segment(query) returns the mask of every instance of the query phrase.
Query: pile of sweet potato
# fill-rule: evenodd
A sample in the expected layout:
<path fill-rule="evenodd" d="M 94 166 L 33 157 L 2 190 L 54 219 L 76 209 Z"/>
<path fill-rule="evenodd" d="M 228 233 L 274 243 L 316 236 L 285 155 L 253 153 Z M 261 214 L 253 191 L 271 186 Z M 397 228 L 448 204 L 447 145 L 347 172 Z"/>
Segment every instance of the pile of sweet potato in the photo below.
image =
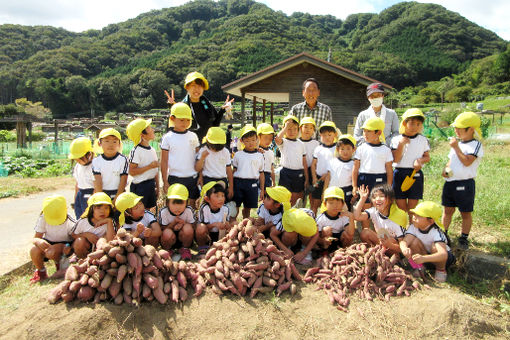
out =
<path fill-rule="evenodd" d="M 377 298 L 389 301 L 391 296 L 410 295 L 411 290 L 420 288 L 419 282 L 397 265 L 398 258 L 395 254 L 390 258 L 385 255 L 386 248 L 381 245 L 370 247 L 362 243 L 353 245 L 345 249 L 339 249 L 329 256 L 325 256 L 319 259 L 318 266 L 308 269 L 304 277 L 306 283 L 314 282 L 318 285 L 317 289 L 322 289 L 328 296 L 333 305 L 337 304 L 339 310 L 345 311 L 350 301 L 349 295 L 356 293 L 360 298 L 370 300 Z"/>

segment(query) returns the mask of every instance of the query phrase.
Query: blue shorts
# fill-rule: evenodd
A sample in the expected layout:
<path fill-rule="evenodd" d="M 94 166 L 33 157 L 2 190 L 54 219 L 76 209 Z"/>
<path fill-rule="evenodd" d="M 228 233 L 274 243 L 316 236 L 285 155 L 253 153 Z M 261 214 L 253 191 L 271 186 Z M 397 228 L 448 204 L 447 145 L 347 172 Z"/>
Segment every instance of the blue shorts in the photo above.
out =
<path fill-rule="evenodd" d="M 74 205 L 74 209 L 76 217 L 77 220 L 81 218 L 81 216 L 84 212 L 88 206 L 87 203 L 88 198 L 93 194 L 94 190 L 95 189 L 92 188 L 88 189 L 79 189 L 75 199 Z"/>
<path fill-rule="evenodd" d="M 445 182 L 442 193 L 442 205 L 446 207 L 457 207 L 460 212 L 471 212 L 473 211 L 475 195 L 475 182 L 473 178 L 465 180 Z"/>
<path fill-rule="evenodd" d="M 117 192 L 117 190 L 103 190 L 103 192 L 107 194 L 111 199 L 113 201 L 115 199 Z"/>
<path fill-rule="evenodd" d="M 387 182 L 387 175 L 386 173 L 380 174 L 373 174 L 359 173 L 358 178 L 358 189 L 362 185 L 368 186 L 369 192 L 377 185 L 384 184 Z M 370 203 L 370 194 L 366 201 L 366 203 Z"/>
<path fill-rule="evenodd" d="M 353 189 L 352 184 L 351 186 L 341 187 L 342 191 L 343 189 L 345 199 L 344 200 L 345 204 L 347 205 L 348 211 L 351 211 L 352 206 L 351 201 L 353 197 Z"/>
<path fill-rule="evenodd" d="M 395 195 L 395 199 L 414 199 L 418 200 L 423 198 L 423 194 L 424 182 L 423 173 L 421 170 L 417 172 L 414 177 L 415 181 L 414 183 L 407 191 L 403 192 L 401 190 L 401 186 L 407 176 L 410 176 L 414 169 L 408 168 L 395 168 L 393 175 L 393 188 Z"/>
<path fill-rule="evenodd" d="M 259 186 L 258 179 L 246 179 L 238 178 L 234 177 L 234 196 L 233 200 L 235 201 L 237 207 L 243 206 L 245 208 L 258 208 L 258 192 Z"/>
<path fill-rule="evenodd" d="M 445 268 L 448 268 L 456 262 L 456 258 L 450 249 L 448 252 L 447 262 L 446 260 Z"/>
<path fill-rule="evenodd" d="M 175 183 L 178 183 L 183 185 L 188 189 L 189 195 L 189 199 L 193 199 L 194 200 L 199 198 L 200 197 L 200 193 L 197 186 L 198 175 L 193 176 L 189 177 L 184 177 L 168 176 L 168 183 L 171 185 Z"/>
<path fill-rule="evenodd" d="M 271 172 L 264 172 L 264 190 L 267 187 L 271 187 L 272 185 L 272 183 Z"/>
<path fill-rule="evenodd" d="M 319 201 L 322 197 L 322 195 L 324 188 L 324 182 L 323 180 L 319 180 L 313 188 L 313 190 L 311 193 L 312 198 L 315 199 L 319 199 Z M 317 175 L 317 177 L 318 179 L 322 177 L 322 175 Z"/>
<path fill-rule="evenodd" d="M 283 167 L 280 171 L 280 175 L 279 184 L 280 186 L 284 186 L 286 188 L 291 192 L 296 193 L 300 193 L 304 191 L 305 178 L 303 169 L 298 170 L 294 170 Z"/>
<path fill-rule="evenodd" d="M 155 179 L 148 179 L 150 180 L 143 181 L 139 183 L 131 183 L 130 187 L 130 191 L 138 195 L 139 196 L 143 196 L 142 201 L 146 209 L 150 209 L 151 208 L 156 207 L 157 198 L 156 195 L 156 183 Z"/>

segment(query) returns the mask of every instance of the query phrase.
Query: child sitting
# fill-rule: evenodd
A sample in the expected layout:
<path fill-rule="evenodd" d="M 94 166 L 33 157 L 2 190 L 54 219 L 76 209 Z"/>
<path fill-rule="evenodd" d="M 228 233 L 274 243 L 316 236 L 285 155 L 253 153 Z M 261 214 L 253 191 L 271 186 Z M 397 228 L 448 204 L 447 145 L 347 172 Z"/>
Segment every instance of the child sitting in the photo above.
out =
<path fill-rule="evenodd" d="M 254 225 L 257 226 L 259 231 L 263 233 L 266 238 L 270 238 L 270 231 L 272 227 L 277 225 L 281 220 L 283 211 L 290 208 L 290 203 L 291 193 L 284 186 L 267 187 L 263 202 L 259 207 L 257 213 L 258 217 L 255 221 Z"/>
<path fill-rule="evenodd" d="M 93 245 L 95 245 L 99 239 L 103 237 L 108 241 L 113 240 L 115 233 L 113 206 L 110 196 L 103 192 L 99 192 L 90 196 L 87 202 L 88 206 L 84 213 L 82 214 L 81 219 L 77 221 L 74 227 L 72 235 L 70 235 L 74 238 L 73 247 L 74 253 L 81 258 L 85 258 L 90 251 Z"/>
<path fill-rule="evenodd" d="M 353 198 L 352 175 L 352 169 L 354 164 L 353 157 L 356 147 L 356 141 L 353 136 L 346 134 L 340 136 L 336 148 L 336 157 L 330 159 L 328 166 L 328 174 L 326 177 L 324 185 L 325 188 L 337 186 L 341 188 L 344 193 L 345 197 L 344 201 L 349 212 L 352 208 Z"/>
<path fill-rule="evenodd" d="M 163 248 L 170 251 L 172 247 L 178 247 L 180 256 L 182 260 L 190 260 L 192 256 L 189 249 L 193 243 L 194 233 L 193 227 L 195 223 L 194 213 L 191 207 L 187 205 L 188 198 L 189 194 L 187 189 L 181 184 L 176 183 L 170 186 L 168 190 L 166 205 L 160 212 L 159 217 L 159 222 L 162 228 L 161 245 Z"/>
<path fill-rule="evenodd" d="M 75 191 L 74 209 L 76 218 L 78 219 L 86 209 L 87 205 L 87 200 L 94 191 L 94 176 L 92 170 L 92 161 L 94 156 L 92 144 L 89 138 L 83 137 L 79 137 L 71 142 L 70 147 L 70 151 L 68 158 L 76 161 L 77 163 L 73 169 L 73 176 L 76 180 Z"/>
<path fill-rule="evenodd" d="M 143 202 L 142 197 L 130 192 L 125 192 L 118 197 L 115 203 L 116 209 L 120 212 L 119 221 L 119 226 L 132 233 L 134 237 L 138 237 L 144 240 L 144 244 L 150 244 L 156 247 L 159 245 L 159 239 L 161 235 L 161 228 L 154 215 L 150 211 L 146 210 Z"/>
<path fill-rule="evenodd" d="M 262 152 L 264 159 L 264 190 L 268 187 L 272 187 L 275 183 L 275 177 L 274 168 L 275 156 L 274 152 L 270 148 L 273 141 L 275 132 L 273 128 L 270 124 L 266 123 L 262 123 L 257 126 L 257 133 L 259 140 L 259 146 L 262 150 Z"/>
<path fill-rule="evenodd" d="M 404 237 L 404 229 L 407 225 L 408 217 L 406 212 L 398 208 L 394 202 L 394 194 L 391 186 L 387 185 L 377 185 L 372 189 L 371 196 L 373 207 L 362 211 L 364 205 L 369 194 L 368 186 L 362 185 L 360 188 L 360 199 L 354 209 L 354 219 L 360 221 L 365 221 L 372 220 L 374 226 L 375 232 L 367 227 L 362 229 L 360 236 L 361 241 L 367 243 L 371 246 L 375 245 L 379 243 L 388 248 L 387 253 L 392 254 L 396 254 L 400 253 L 399 241 Z"/>
<path fill-rule="evenodd" d="M 44 263 L 48 259 L 54 261 L 58 272 L 59 270 L 59 262 L 63 253 L 69 254 L 70 250 L 70 244 L 72 240 L 71 234 L 74 227 L 75 222 L 67 213 L 67 206 L 65 198 L 59 195 L 47 196 L 43 201 L 43 207 L 42 212 L 36 223 L 35 230 L 35 235 L 33 241 L 33 246 L 30 251 L 30 256 L 36 268 L 34 275 L 30 280 L 31 284 L 45 280 L 48 277 Z"/>
<path fill-rule="evenodd" d="M 129 173 L 133 178 L 130 187 L 130 191 L 142 197 L 142 201 L 146 209 L 155 209 L 159 190 L 159 166 L 158 157 L 155 149 L 150 146 L 149 142 L 155 139 L 154 129 L 150 125 L 153 120 L 136 119 L 127 125 L 126 133 L 129 139 L 133 141 L 134 146 L 130 153 L 129 160 Z"/>
<path fill-rule="evenodd" d="M 354 237 L 355 226 L 352 213 L 347 211 L 343 211 L 345 198 L 343 190 L 338 187 L 329 187 L 324 192 L 324 200 L 321 207 L 321 213 L 316 219 L 318 230 L 320 233 L 320 237 L 317 243 L 329 253 L 333 252 L 341 247 L 346 247 L 351 245 Z"/>
<path fill-rule="evenodd" d="M 394 137 L 391 142 L 391 147 L 395 165 L 393 187 L 396 199 L 396 203 L 400 209 L 407 211 L 413 208 L 418 204 L 418 200 L 423 198 L 423 190 L 424 182 L 423 173 L 421 169 L 424 164 L 430 161 L 429 151 L 430 149 L 429 143 L 426 137 L 420 134 L 423 128 L 423 124 L 425 117 L 420 109 L 414 108 L 406 111 L 403 115 L 399 131 L 400 135 Z M 406 191 L 402 191 L 402 185 L 406 177 L 413 178 L 415 182 Z"/>
<path fill-rule="evenodd" d="M 307 167 L 307 171 L 309 175 L 308 182 L 305 183 L 305 194 L 304 200 L 306 203 L 306 199 L 307 193 L 311 201 L 312 197 L 313 185 L 311 181 L 311 167 L 313 159 L 313 154 L 316 147 L 320 145 L 319 141 L 314 138 L 315 134 L 316 124 L 312 117 L 303 117 L 300 122 L 300 136 L 299 140 L 304 144 L 305 148 Z"/>
<path fill-rule="evenodd" d="M 445 282 L 447 277 L 446 269 L 455 262 L 455 257 L 452 253 L 448 244 L 446 236 L 441 228 L 443 227 L 440 221 L 441 217 L 441 207 L 434 202 L 428 201 L 423 201 L 411 210 L 413 223 L 408 228 L 403 239 L 400 243 L 400 248 L 404 256 L 413 261 L 419 265 L 426 263 L 433 263 L 436 269 L 435 274 L 435 279 L 439 282 Z"/>

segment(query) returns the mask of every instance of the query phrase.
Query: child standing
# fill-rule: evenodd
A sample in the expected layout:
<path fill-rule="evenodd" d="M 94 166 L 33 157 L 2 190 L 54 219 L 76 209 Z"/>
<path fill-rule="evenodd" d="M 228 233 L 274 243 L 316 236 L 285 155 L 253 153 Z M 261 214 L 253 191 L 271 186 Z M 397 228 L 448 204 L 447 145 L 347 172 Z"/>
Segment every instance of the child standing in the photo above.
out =
<path fill-rule="evenodd" d="M 275 156 L 273 150 L 269 149 L 273 141 L 275 132 L 273 128 L 270 124 L 266 123 L 262 123 L 257 126 L 257 133 L 259 140 L 259 146 L 262 150 L 262 152 L 264 159 L 264 190 L 268 187 L 272 187 L 275 183 L 275 179 L 274 166 Z"/>
<path fill-rule="evenodd" d="M 35 230 L 35 235 L 33 241 L 33 246 L 30 251 L 32 261 L 36 268 L 33 276 L 30 280 L 31 284 L 45 280 L 48 277 L 44 263 L 48 259 L 54 261 L 58 272 L 59 268 L 59 264 L 62 254 L 69 253 L 72 240 L 71 234 L 74 227 L 75 222 L 67 213 L 67 206 L 65 198 L 59 195 L 47 196 L 43 201 L 43 207 L 42 212 L 36 223 Z"/>
<path fill-rule="evenodd" d="M 94 175 L 92 171 L 92 161 L 94 156 L 92 144 L 89 138 L 83 137 L 79 137 L 71 142 L 70 147 L 70 151 L 68 158 L 76 161 L 77 163 L 73 169 L 73 176 L 76 180 L 75 191 L 74 209 L 76 218 L 78 219 L 86 209 L 87 205 L 87 200 L 94 191 Z"/>
<path fill-rule="evenodd" d="M 341 188 L 344 193 L 345 197 L 344 201 L 347 206 L 347 210 L 351 211 L 353 200 L 352 173 L 354 162 L 352 158 L 356 148 L 356 141 L 353 136 L 346 134 L 340 136 L 336 148 L 336 156 L 329 161 L 328 168 L 328 174 L 326 177 L 324 185 L 325 188 L 333 187 L 337 186 Z"/>
<path fill-rule="evenodd" d="M 477 170 L 484 153 L 481 142 L 475 138 L 481 139 L 480 119 L 474 112 L 464 112 L 457 116 L 452 125 L 455 129 L 456 138 L 451 138 L 449 142 L 451 148 L 448 156 L 449 160 L 442 174 L 446 181 L 443 188 L 442 197 L 442 204 L 444 208 L 443 222 L 446 233 L 451 223 L 452 216 L 457 206 L 462 218 L 462 228 L 461 235 L 458 239 L 460 249 L 468 249 L 469 245 L 468 240 L 469 233 L 472 225 L 472 213 L 474 205 L 475 193 L 475 179 Z"/>
<path fill-rule="evenodd" d="M 455 257 L 452 253 L 448 244 L 446 236 L 442 230 L 442 226 L 440 222 L 441 216 L 441 207 L 434 202 L 428 201 L 423 201 L 414 208 L 409 211 L 413 213 L 412 218 L 413 222 L 405 233 L 404 239 L 400 243 L 402 254 L 419 265 L 425 263 L 432 263 L 436 266 L 435 279 L 439 282 L 445 282 L 447 277 L 446 269 L 455 262 Z"/>
<path fill-rule="evenodd" d="M 394 137 L 391 142 L 391 147 L 395 165 L 393 187 L 398 207 L 403 210 L 408 211 L 416 206 L 419 200 L 423 198 L 423 190 L 424 182 L 423 173 L 421 169 L 424 164 L 430 161 L 429 151 L 430 149 L 429 143 L 426 137 L 420 134 L 423 128 L 423 124 L 425 117 L 421 110 L 416 108 L 412 108 L 407 110 L 403 115 L 399 131 L 400 135 Z M 412 177 L 415 181 L 408 190 L 402 191 L 402 184 L 406 177 Z"/>
<path fill-rule="evenodd" d="M 262 154 L 258 152 L 258 141 L 256 129 L 250 125 L 246 125 L 241 131 L 240 136 L 244 149 L 235 153 L 232 163 L 234 168 L 234 200 L 238 208 L 243 204 L 242 216 L 247 219 L 250 215 L 251 208 L 257 208 L 259 194 L 258 193 L 260 188 L 260 199 L 262 200 L 264 196 L 264 158 Z"/>
<path fill-rule="evenodd" d="M 166 206 L 160 211 L 159 218 L 159 222 L 163 230 L 161 238 L 161 246 L 165 249 L 170 251 L 173 246 L 180 247 L 179 252 L 182 260 L 190 260 L 192 256 L 189 249 L 193 243 L 194 233 L 193 227 L 195 223 L 194 213 L 191 207 L 187 205 L 189 193 L 184 185 L 176 183 L 169 187 L 167 195 L 167 199 Z"/>
<path fill-rule="evenodd" d="M 311 172 L 311 167 L 313 159 L 313 155 L 315 148 L 321 144 L 314 138 L 315 134 L 316 124 L 312 117 L 303 117 L 300 121 L 300 136 L 299 140 L 303 143 L 305 147 L 307 167 L 306 168 L 308 172 L 309 176 L 309 180 L 305 184 L 305 190 L 304 199 L 306 204 L 306 196 L 308 195 L 310 200 L 312 200 L 312 194 L 313 188 Z"/>
<path fill-rule="evenodd" d="M 305 146 L 301 141 L 297 139 L 299 131 L 299 121 L 294 115 L 288 115 L 283 120 L 284 127 L 275 138 L 276 143 L 281 152 L 281 162 L 282 168 L 280 171 L 279 185 L 286 187 L 292 193 L 291 200 L 291 205 L 295 204 L 298 198 L 304 198 L 304 186 L 308 181 L 308 172 Z"/>
<path fill-rule="evenodd" d="M 94 193 L 102 192 L 106 193 L 113 200 L 124 191 L 127 183 L 128 173 L 128 162 L 126 157 L 119 152 L 122 150 L 121 136 L 119 132 L 112 128 L 102 129 L 99 135 L 99 145 L 102 149 L 103 153 L 92 160 L 92 168 L 94 176 Z"/>
<path fill-rule="evenodd" d="M 281 220 L 284 210 L 288 210 L 290 207 L 291 192 L 283 186 L 277 186 L 273 187 L 266 188 L 266 193 L 264 197 L 263 202 L 259 207 L 257 213 L 258 217 L 253 224 L 257 226 L 258 230 L 263 233 L 266 238 L 270 238 L 270 231 L 272 227 L 277 225 Z"/>
<path fill-rule="evenodd" d="M 161 172 L 164 184 L 163 188 L 166 193 L 171 183 L 180 183 L 187 187 L 189 191 L 190 205 L 194 206 L 196 200 L 199 196 L 199 192 L 197 186 L 198 173 L 195 169 L 195 156 L 200 143 L 196 134 L 188 130 L 191 125 L 192 118 L 190 107 L 184 103 L 177 103 L 172 106 L 169 124 L 171 127 L 169 132 L 163 136 L 161 143 Z"/>
<path fill-rule="evenodd" d="M 130 191 L 142 197 L 142 202 L 147 209 L 151 209 L 156 207 L 159 185 L 159 166 L 158 157 L 155 150 L 150 146 L 149 142 L 155 139 L 154 129 L 150 125 L 152 120 L 136 119 L 127 126 L 126 133 L 129 139 L 133 141 L 135 147 L 130 151 L 129 162 L 129 173 L 133 178 L 130 187 Z"/>

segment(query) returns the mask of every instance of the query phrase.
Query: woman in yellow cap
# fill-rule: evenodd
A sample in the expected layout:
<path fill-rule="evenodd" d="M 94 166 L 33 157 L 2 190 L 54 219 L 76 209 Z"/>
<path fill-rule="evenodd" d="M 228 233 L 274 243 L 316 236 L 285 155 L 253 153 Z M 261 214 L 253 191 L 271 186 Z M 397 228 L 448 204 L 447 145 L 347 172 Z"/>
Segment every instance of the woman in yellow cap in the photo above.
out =
<path fill-rule="evenodd" d="M 291 193 L 283 186 L 267 187 L 262 204 L 259 207 L 257 211 L 258 218 L 255 220 L 254 225 L 257 226 L 258 230 L 263 233 L 266 238 L 270 238 L 270 232 L 271 228 L 279 223 L 282 217 L 284 209 L 290 209 L 290 203 Z"/>
<path fill-rule="evenodd" d="M 73 248 L 76 255 L 81 258 L 85 258 L 91 250 L 93 245 L 97 243 L 99 239 L 104 237 L 108 241 L 113 240 L 115 233 L 115 227 L 113 209 L 113 204 L 111 199 L 105 192 L 99 192 L 90 196 L 87 202 L 88 204 L 87 208 L 75 225 L 72 236 L 74 240 L 73 244 Z"/>
<path fill-rule="evenodd" d="M 78 219 L 86 209 L 87 205 L 87 200 L 94 191 L 94 177 L 92 169 L 92 161 L 94 156 L 91 139 L 84 137 L 80 137 L 73 140 L 70 145 L 70 151 L 68 158 L 77 162 L 73 170 L 73 176 L 76 180 L 75 191 L 74 209 L 76 218 Z"/>
<path fill-rule="evenodd" d="M 231 108 L 234 98 L 230 99 L 228 95 L 224 104 L 218 112 L 203 94 L 205 91 L 209 89 L 209 84 L 206 78 L 201 73 L 194 71 L 187 75 L 184 82 L 184 87 L 187 92 L 187 94 L 182 101 L 190 106 L 193 114 L 193 120 L 191 128 L 191 131 L 195 132 L 200 140 L 205 136 L 208 129 L 212 126 L 219 126 L 220 123 L 226 110 Z M 173 89 L 170 94 L 165 91 L 168 99 L 168 104 L 172 105 L 176 103 Z"/>
<path fill-rule="evenodd" d="M 33 246 L 30 251 L 30 256 L 36 269 L 33 276 L 30 280 L 31 284 L 45 280 L 48 276 L 43 262 L 49 260 L 54 260 L 58 273 L 59 269 L 59 262 L 63 253 L 69 253 L 72 240 L 71 234 L 75 224 L 74 219 L 67 214 L 67 204 L 65 198 L 59 194 L 46 197 L 43 201 L 43 207 L 42 212 L 36 223 L 35 230 L 35 235 L 33 241 Z"/>

